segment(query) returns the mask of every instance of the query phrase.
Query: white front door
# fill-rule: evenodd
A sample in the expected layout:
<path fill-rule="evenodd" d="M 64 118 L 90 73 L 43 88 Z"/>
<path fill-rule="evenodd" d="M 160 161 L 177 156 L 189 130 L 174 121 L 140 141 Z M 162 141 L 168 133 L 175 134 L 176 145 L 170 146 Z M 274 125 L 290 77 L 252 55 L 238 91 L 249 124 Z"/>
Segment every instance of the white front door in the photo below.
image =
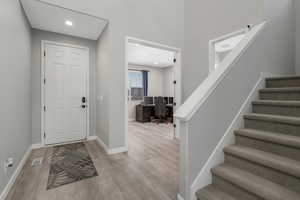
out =
<path fill-rule="evenodd" d="M 44 76 L 45 80 L 44 87 L 44 118 L 45 144 L 52 144 L 70 142 L 85 139 L 87 135 L 87 82 L 89 62 L 89 53 L 88 49 L 82 48 L 76 48 L 67 46 L 45 43 L 44 48 L 45 52 L 44 59 Z"/>

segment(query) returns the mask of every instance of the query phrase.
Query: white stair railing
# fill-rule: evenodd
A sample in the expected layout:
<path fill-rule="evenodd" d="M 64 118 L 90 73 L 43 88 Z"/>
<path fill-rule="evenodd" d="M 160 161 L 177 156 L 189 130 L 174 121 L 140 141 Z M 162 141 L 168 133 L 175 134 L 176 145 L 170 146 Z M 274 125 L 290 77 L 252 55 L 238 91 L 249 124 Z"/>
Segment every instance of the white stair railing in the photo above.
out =
<path fill-rule="evenodd" d="M 235 64 L 253 42 L 266 25 L 266 22 L 261 23 L 261 24 L 254 26 L 246 32 L 244 37 L 240 43 L 234 48 L 216 69 L 211 72 L 208 76 L 199 86 L 188 98 L 179 108 L 174 115 L 175 118 L 180 121 L 181 154 L 180 169 L 180 194 L 187 200 L 191 200 L 191 192 L 190 183 L 194 181 L 190 180 L 189 170 L 192 166 L 189 166 L 189 144 L 194 141 L 189 141 L 189 134 L 199 134 L 199 132 L 195 133 L 190 129 L 190 125 L 196 112 L 202 107 L 208 98 L 213 92 L 224 78 L 232 69 L 235 65 Z"/>

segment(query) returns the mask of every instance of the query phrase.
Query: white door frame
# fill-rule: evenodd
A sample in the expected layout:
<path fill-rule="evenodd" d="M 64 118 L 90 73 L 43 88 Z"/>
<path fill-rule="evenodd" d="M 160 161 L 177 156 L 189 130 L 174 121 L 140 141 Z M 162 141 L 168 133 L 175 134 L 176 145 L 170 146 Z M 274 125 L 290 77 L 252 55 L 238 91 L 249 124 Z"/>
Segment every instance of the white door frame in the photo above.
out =
<path fill-rule="evenodd" d="M 181 96 L 182 92 L 181 83 L 181 75 L 182 69 L 181 60 L 181 49 L 174 47 L 169 46 L 155 42 L 145 40 L 127 36 L 125 38 L 125 74 L 124 72 L 125 80 L 125 110 L 125 118 L 124 116 L 125 122 L 125 144 L 127 148 L 128 146 L 128 95 L 128 45 L 130 43 L 136 43 L 147 46 L 160 49 L 171 51 L 176 53 L 177 55 L 177 59 L 175 67 L 175 72 L 176 85 L 178 86 L 176 91 L 178 94 L 176 100 L 176 106 L 178 109 L 181 104 Z M 180 126 L 179 128 L 180 123 L 178 121 L 175 133 L 175 137 L 179 138 L 179 134 Z M 176 72 L 177 70 L 178 72 L 177 74 Z"/>
<path fill-rule="evenodd" d="M 90 124 L 89 125 L 90 101 L 90 96 L 89 92 L 90 84 L 89 79 L 90 73 L 89 75 L 90 61 L 89 57 L 90 55 L 89 48 L 84 46 L 74 45 L 66 43 L 55 42 L 51 41 L 43 40 L 41 42 L 41 80 L 40 78 L 41 84 L 41 142 L 42 146 L 46 146 L 45 141 L 44 135 L 45 129 L 45 114 L 44 110 L 45 100 L 44 96 L 45 90 L 44 80 L 45 76 L 45 59 L 44 55 L 45 49 L 46 44 L 61 46 L 69 47 L 87 50 L 88 52 L 88 60 L 87 75 L 86 79 L 87 83 L 86 84 L 87 100 L 86 104 L 87 108 L 86 117 L 86 140 L 90 136 L 90 132 L 89 128 Z M 71 143 L 73 142 L 69 142 L 67 143 Z"/>

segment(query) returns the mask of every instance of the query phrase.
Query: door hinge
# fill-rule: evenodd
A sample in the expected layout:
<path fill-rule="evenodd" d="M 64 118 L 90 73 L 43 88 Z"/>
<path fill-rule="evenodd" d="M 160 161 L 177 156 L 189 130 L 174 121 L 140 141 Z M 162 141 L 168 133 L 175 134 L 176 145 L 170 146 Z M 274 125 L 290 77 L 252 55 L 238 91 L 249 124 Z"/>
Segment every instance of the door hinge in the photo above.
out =
<path fill-rule="evenodd" d="M 173 84 L 176 84 L 178 82 L 175 80 L 174 79 Z"/>
<path fill-rule="evenodd" d="M 46 111 L 46 106 L 44 106 L 44 111 Z"/>
<path fill-rule="evenodd" d="M 177 61 L 175 57 L 173 60 L 174 63 L 177 63 L 175 62 Z"/>
<path fill-rule="evenodd" d="M 46 57 L 46 51 L 44 51 L 44 57 Z"/>
<path fill-rule="evenodd" d="M 44 138 L 46 138 L 46 133 L 44 131 Z"/>
<path fill-rule="evenodd" d="M 173 124 L 173 127 L 176 128 L 178 126 L 175 124 Z"/>
<path fill-rule="evenodd" d="M 43 82 L 44 80 L 44 84 L 46 84 L 46 78 L 44 78 Z"/>

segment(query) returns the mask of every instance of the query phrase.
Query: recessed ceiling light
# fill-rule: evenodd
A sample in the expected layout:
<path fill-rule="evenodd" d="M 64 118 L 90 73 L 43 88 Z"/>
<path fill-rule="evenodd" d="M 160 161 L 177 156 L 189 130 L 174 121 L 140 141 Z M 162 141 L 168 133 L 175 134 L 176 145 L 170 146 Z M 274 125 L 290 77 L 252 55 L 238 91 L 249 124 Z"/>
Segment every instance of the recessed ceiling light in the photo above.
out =
<path fill-rule="evenodd" d="M 138 43 L 133 44 L 136 46 L 140 46 L 140 44 Z"/>
<path fill-rule="evenodd" d="M 154 62 L 155 66 L 156 65 L 160 64 L 158 62 Z"/>
<path fill-rule="evenodd" d="M 66 20 L 65 23 L 67 26 L 73 26 L 73 22 L 69 20 Z"/>

